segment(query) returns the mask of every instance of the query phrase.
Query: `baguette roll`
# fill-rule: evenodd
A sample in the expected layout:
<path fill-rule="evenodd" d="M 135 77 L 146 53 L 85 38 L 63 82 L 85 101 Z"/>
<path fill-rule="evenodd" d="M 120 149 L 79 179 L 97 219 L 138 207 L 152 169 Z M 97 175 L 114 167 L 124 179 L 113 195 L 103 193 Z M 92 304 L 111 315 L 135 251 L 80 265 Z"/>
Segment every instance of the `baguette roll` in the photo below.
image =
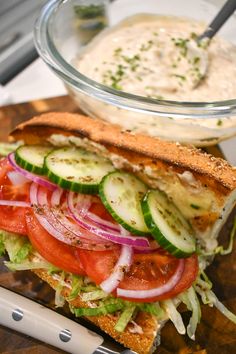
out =
<path fill-rule="evenodd" d="M 180 210 L 193 227 L 197 238 L 206 251 L 212 251 L 217 245 L 217 237 L 222 226 L 235 205 L 236 201 L 236 169 L 223 159 L 215 157 L 193 147 L 184 146 L 177 143 L 164 141 L 159 139 L 122 130 L 117 126 L 79 114 L 51 112 L 34 118 L 20 125 L 12 131 L 10 137 L 14 140 L 22 140 L 27 144 L 52 144 L 56 146 L 75 145 L 97 153 L 111 160 L 116 168 L 129 171 L 137 175 L 151 188 L 157 188 L 165 192 Z"/>

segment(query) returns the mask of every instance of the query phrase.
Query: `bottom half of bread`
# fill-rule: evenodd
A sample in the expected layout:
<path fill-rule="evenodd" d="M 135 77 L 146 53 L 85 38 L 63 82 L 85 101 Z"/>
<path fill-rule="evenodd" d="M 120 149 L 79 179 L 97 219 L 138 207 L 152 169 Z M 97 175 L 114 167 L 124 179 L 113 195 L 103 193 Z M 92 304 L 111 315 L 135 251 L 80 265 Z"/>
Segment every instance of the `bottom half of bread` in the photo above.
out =
<path fill-rule="evenodd" d="M 138 328 L 142 327 L 142 331 L 135 331 L 132 323 L 127 326 L 125 330 L 121 333 L 115 330 L 115 325 L 118 319 L 118 314 L 112 314 L 99 316 L 95 316 L 85 317 L 87 319 L 97 326 L 103 331 L 108 334 L 114 339 L 126 347 L 140 354 L 147 354 L 152 353 L 155 349 L 159 332 L 161 326 L 153 315 L 145 312 L 139 312 L 135 319 L 135 324 Z M 55 291 L 58 285 L 58 281 L 51 276 L 47 271 L 40 269 L 33 271 L 37 276 L 48 283 Z M 79 295 L 77 298 L 69 302 L 73 307 L 78 308 L 85 307 L 89 307 L 89 303 L 82 301 Z M 61 294 L 65 299 L 70 296 L 70 289 L 64 287 Z"/>

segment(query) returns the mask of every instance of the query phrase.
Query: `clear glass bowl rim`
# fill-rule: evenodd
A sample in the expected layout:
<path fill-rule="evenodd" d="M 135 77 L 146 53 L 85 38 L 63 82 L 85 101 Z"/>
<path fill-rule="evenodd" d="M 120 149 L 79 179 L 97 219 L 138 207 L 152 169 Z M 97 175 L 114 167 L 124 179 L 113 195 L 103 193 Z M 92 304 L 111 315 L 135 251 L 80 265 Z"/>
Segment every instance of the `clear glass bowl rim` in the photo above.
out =
<path fill-rule="evenodd" d="M 202 118 L 206 119 L 228 117 L 236 114 L 236 98 L 229 100 L 209 102 L 188 102 L 161 100 L 153 99 L 135 95 L 121 91 L 116 90 L 101 84 L 85 76 L 77 70 L 64 59 L 58 51 L 50 35 L 50 28 L 53 24 L 53 18 L 61 6 L 71 0 L 50 0 L 43 8 L 35 24 L 34 31 L 34 38 L 36 49 L 41 57 L 51 68 L 57 75 L 72 87 L 104 102 L 110 104 L 126 109 L 148 114 L 171 117 L 176 119 L 181 118 L 190 118 L 188 119 Z"/>

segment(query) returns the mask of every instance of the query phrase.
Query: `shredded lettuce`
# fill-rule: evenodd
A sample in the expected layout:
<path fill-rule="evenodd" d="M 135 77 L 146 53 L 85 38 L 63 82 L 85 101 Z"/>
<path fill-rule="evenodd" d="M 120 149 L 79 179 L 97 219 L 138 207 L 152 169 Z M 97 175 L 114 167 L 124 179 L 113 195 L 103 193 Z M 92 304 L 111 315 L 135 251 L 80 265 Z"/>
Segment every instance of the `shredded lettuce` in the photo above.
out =
<path fill-rule="evenodd" d="M 159 318 L 160 319 L 164 318 L 165 314 L 164 310 L 161 308 L 159 303 L 157 302 L 153 303 L 142 303 L 138 304 L 139 310 L 147 312 Z"/>
<path fill-rule="evenodd" d="M 64 285 L 66 274 L 63 270 L 60 274 L 60 281 L 59 281 L 57 286 L 55 290 L 55 306 L 58 307 L 63 307 L 65 303 L 65 299 L 61 294 L 64 287 Z"/>
<path fill-rule="evenodd" d="M 16 234 L 1 230 L 0 233 L 0 239 L 2 252 L 4 252 L 4 248 L 8 254 L 10 261 L 10 262 L 18 264 L 28 258 L 28 256 L 32 250 L 32 247 L 30 243 L 26 237 L 22 236 Z"/>
<path fill-rule="evenodd" d="M 6 261 L 3 263 L 7 266 L 9 270 L 14 271 L 30 270 L 37 269 L 46 269 L 50 266 L 48 262 L 46 261 L 41 260 L 35 261 L 29 261 L 27 260 L 21 263 L 17 263 Z"/>
<path fill-rule="evenodd" d="M 200 323 L 201 315 L 201 311 L 200 304 L 195 291 L 193 287 L 190 287 L 189 289 L 182 294 L 179 295 L 179 297 L 184 304 L 186 305 L 188 310 L 192 311 L 192 315 L 190 319 L 189 323 L 187 327 L 187 333 L 190 339 L 195 340 L 195 334 L 198 322 L 199 323 Z"/>
<path fill-rule="evenodd" d="M 71 289 L 70 293 L 66 300 L 71 301 L 80 296 L 83 301 L 88 302 L 90 308 L 77 308 L 70 305 L 72 313 L 76 316 L 94 316 L 105 315 L 111 313 L 117 313 L 118 319 L 115 328 L 118 332 L 124 331 L 128 323 L 134 319 L 138 311 L 145 311 L 157 317 L 159 321 L 169 318 L 173 323 L 180 334 L 187 334 L 194 341 L 196 329 L 201 317 L 201 309 L 197 294 L 199 295 L 203 303 L 210 306 L 214 306 L 232 322 L 236 323 L 236 316 L 225 307 L 218 299 L 212 290 L 212 284 L 211 282 L 201 267 L 201 259 L 206 261 L 205 255 L 201 254 L 199 257 L 200 261 L 200 271 L 198 276 L 192 287 L 177 296 L 176 298 L 154 303 L 136 303 L 112 297 L 104 292 L 100 287 L 95 285 L 88 277 L 79 276 L 64 272 L 51 264 L 45 260 L 34 250 L 26 237 L 0 230 L 0 255 L 7 253 L 10 260 L 3 263 L 11 270 L 44 269 L 58 281 L 55 296 L 55 302 L 56 306 L 63 306 L 65 299 L 62 295 L 62 291 L 64 287 Z M 176 308 L 182 301 L 192 313 L 186 331 L 181 315 Z M 229 246 L 224 250 L 221 245 L 214 250 L 214 254 L 218 253 L 223 255 L 232 252 L 233 241 L 236 231 L 236 217 L 230 236 Z"/>
<path fill-rule="evenodd" d="M 108 297 L 108 294 L 103 291 L 104 290 L 96 290 L 91 292 L 83 293 L 81 296 L 82 301 L 90 301 L 103 299 Z"/>
<path fill-rule="evenodd" d="M 182 318 L 180 314 L 177 310 L 173 300 L 164 300 L 166 301 L 162 301 L 162 306 L 166 312 L 169 318 L 173 323 L 177 330 L 179 334 L 185 334 L 186 332 L 186 331 Z"/>
<path fill-rule="evenodd" d="M 229 243 L 227 248 L 225 250 L 224 248 L 221 244 L 221 246 L 217 246 L 212 252 L 205 252 L 201 249 L 198 250 L 198 253 L 203 256 L 213 256 L 217 254 L 223 255 L 227 255 L 231 253 L 232 252 L 234 240 L 236 232 L 236 217 L 234 218 L 233 227 L 230 233 Z"/>
<path fill-rule="evenodd" d="M 50 275 L 52 275 L 61 271 L 59 268 L 49 263 L 48 262 L 48 267 L 46 267 L 47 269 L 47 273 Z M 43 268 L 45 268 L 44 266 Z"/>
<path fill-rule="evenodd" d="M 33 250 L 32 246 L 27 238 L 21 235 L 16 234 L 12 233 L 2 230 L 0 230 L 0 254 L 8 253 L 9 261 L 4 261 L 4 263 L 11 271 L 39 269 L 46 269 L 51 270 L 56 268 L 45 260 L 34 250 Z"/>
<path fill-rule="evenodd" d="M 203 304 L 209 304 L 212 306 L 211 302 L 208 296 L 208 291 L 211 290 L 212 286 L 212 284 L 203 270 L 197 278 L 193 286 L 197 294 L 198 293 L 201 297 L 201 301 L 202 299 Z M 203 280 L 201 277 L 201 276 L 204 278 Z"/>
<path fill-rule="evenodd" d="M 94 284 L 90 284 L 85 286 L 85 284 L 84 284 L 81 288 L 81 291 L 85 292 L 89 292 L 96 291 L 97 289 L 101 289 L 99 288 Z M 91 283 L 91 280 L 90 281 Z M 85 280 L 84 282 L 85 283 Z"/>
<path fill-rule="evenodd" d="M 211 289 L 212 288 L 212 284 L 204 272 L 202 272 L 198 277 L 196 281 L 195 282 L 194 287 L 196 291 L 201 297 L 201 299 L 204 304 L 208 304 L 210 306 L 214 306 L 225 316 L 231 321 L 236 324 L 236 315 L 234 314 L 225 307 L 223 303 L 220 302 L 214 293 Z M 203 279 L 201 278 L 201 274 L 205 278 Z"/>
<path fill-rule="evenodd" d="M 75 299 L 80 294 L 81 288 L 83 284 L 83 277 L 71 274 L 72 279 L 71 284 L 71 289 L 72 287 L 70 294 L 67 298 L 68 301 L 71 301 Z"/>
<path fill-rule="evenodd" d="M 124 302 L 119 299 L 112 299 L 109 301 L 105 302 L 100 302 L 98 306 L 94 307 L 84 308 L 76 308 L 72 306 L 70 307 L 72 312 L 73 313 L 74 313 L 76 317 L 83 316 L 94 316 L 107 315 L 107 314 L 116 312 L 123 309 L 124 307 Z"/>
<path fill-rule="evenodd" d="M 214 291 L 209 290 L 208 293 L 208 297 L 211 303 L 226 317 L 235 324 L 236 324 L 236 315 L 234 314 L 225 307 L 223 303 L 221 303 L 213 292 Z"/>
<path fill-rule="evenodd" d="M 114 327 L 116 331 L 121 332 L 123 332 L 125 329 L 127 325 L 130 321 L 132 317 L 133 316 L 136 309 L 136 306 L 131 306 L 126 308 L 125 308 L 119 317 L 118 321 L 116 323 L 115 327 Z"/>
<path fill-rule="evenodd" d="M 1 233 L 0 235 L 0 256 L 3 256 L 5 254 L 6 250 L 5 249 L 5 245 L 2 239 L 1 238 Z"/>

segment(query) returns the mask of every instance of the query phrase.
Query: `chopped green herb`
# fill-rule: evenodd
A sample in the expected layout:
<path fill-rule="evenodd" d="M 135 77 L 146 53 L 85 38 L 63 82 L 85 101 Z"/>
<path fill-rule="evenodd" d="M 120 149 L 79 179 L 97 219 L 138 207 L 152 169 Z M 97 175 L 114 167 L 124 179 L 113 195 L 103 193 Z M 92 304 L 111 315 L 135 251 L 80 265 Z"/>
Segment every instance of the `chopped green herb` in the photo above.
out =
<path fill-rule="evenodd" d="M 122 49 L 120 46 L 118 49 L 117 47 L 114 51 L 114 56 L 119 56 L 121 54 L 122 50 Z"/>
<path fill-rule="evenodd" d="M 122 86 L 120 85 L 114 80 L 112 84 L 111 83 L 111 87 L 117 90 L 122 90 Z"/>
<path fill-rule="evenodd" d="M 223 123 L 221 119 L 218 119 L 217 122 L 217 126 L 221 126 Z"/>
<path fill-rule="evenodd" d="M 186 57 L 188 49 L 187 45 L 189 41 L 189 39 L 179 38 L 172 38 L 170 39 L 174 42 L 175 46 L 176 46 L 180 48 L 180 52 L 182 56 Z"/>
<path fill-rule="evenodd" d="M 190 205 L 192 208 L 197 210 L 200 209 L 200 206 L 199 206 L 195 204 L 190 204 Z"/>
<path fill-rule="evenodd" d="M 173 74 L 173 76 L 174 76 L 182 80 L 182 81 L 186 81 L 186 76 L 181 75 L 177 74 Z"/>
<path fill-rule="evenodd" d="M 197 38 L 197 34 L 194 32 L 193 31 L 190 35 L 190 38 L 194 40 L 198 39 Z"/>
<path fill-rule="evenodd" d="M 124 56 L 123 54 L 122 58 L 124 61 L 130 65 L 130 69 L 133 71 L 136 71 L 137 67 L 139 66 L 140 56 L 137 54 L 132 57 Z"/>
<path fill-rule="evenodd" d="M 146 43 L 148 44 L 142 44 L 140 48 L 140 51 L 149 51 L 147 50 L 151 49 L 152 45 L 154 44 L 153 40 L 150 40 Z"/>
<path fill-rule="evenodd" d="M 199 64 L 200 60 L 200 57 L 194 57 L 193 62 L 194 66 L 195 65 Z"/>

